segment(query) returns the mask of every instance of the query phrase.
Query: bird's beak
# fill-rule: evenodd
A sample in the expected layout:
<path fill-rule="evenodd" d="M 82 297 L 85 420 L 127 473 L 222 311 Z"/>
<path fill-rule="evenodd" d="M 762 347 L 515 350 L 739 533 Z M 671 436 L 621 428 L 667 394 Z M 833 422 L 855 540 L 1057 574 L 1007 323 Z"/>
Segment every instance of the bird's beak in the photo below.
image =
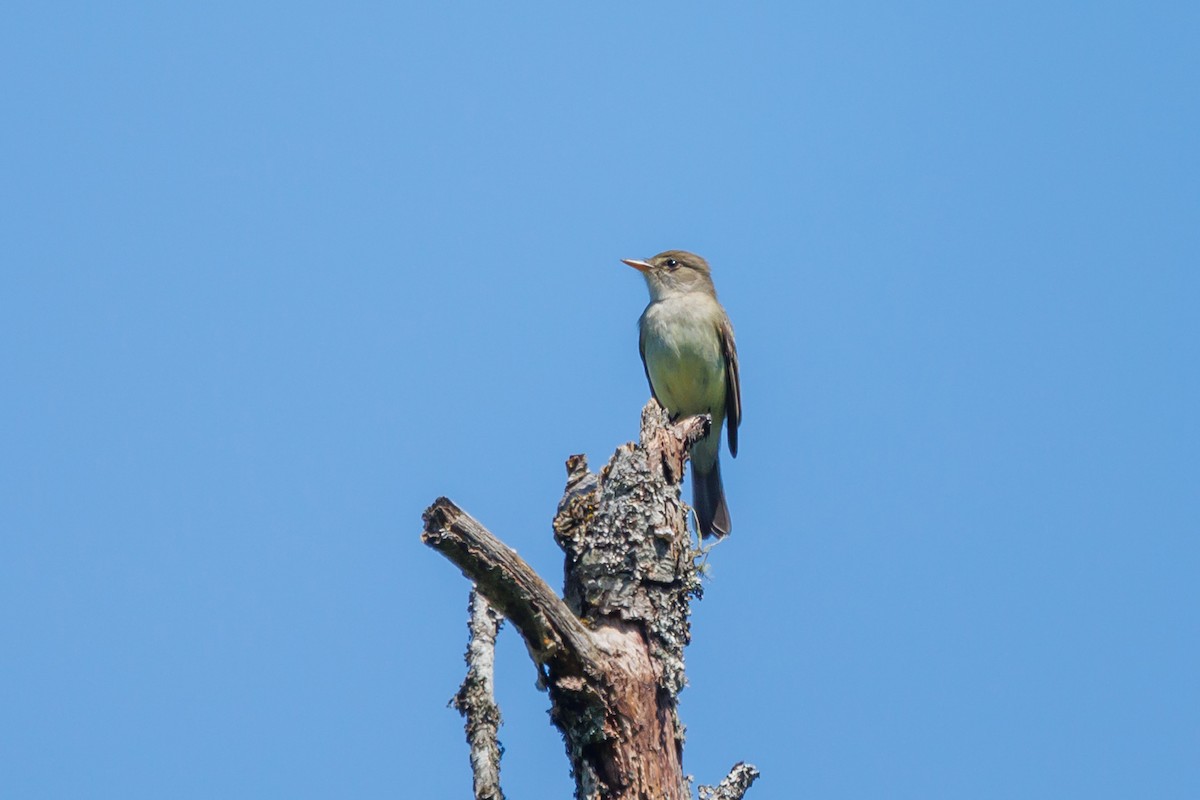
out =
<path fill-rule="evenodd" d="M 642 260 L 626 259 L 622 259 L 623 263 L 633 268 L 642 272 L 646 272 L 651 268 L 650 264 Z"/>

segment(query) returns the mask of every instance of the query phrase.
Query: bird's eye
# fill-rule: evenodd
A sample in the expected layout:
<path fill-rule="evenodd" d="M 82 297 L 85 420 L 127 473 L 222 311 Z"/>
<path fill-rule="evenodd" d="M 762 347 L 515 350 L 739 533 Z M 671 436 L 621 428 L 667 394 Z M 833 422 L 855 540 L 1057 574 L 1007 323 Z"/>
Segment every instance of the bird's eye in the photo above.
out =
<path fill-rule="evenodd" d="M 673 270 L 679 266 L 677 261 L 673 258 L 669 258 L 663 263 L 668 269 Z"/>

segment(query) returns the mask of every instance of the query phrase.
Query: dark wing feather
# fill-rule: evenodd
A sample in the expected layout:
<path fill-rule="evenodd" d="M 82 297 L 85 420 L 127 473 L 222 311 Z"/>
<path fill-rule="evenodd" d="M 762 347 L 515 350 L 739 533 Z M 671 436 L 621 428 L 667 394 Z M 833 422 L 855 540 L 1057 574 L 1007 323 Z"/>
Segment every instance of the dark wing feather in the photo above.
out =
<path fill-rule="evenodd" d="M 726 366 L 726 410 L 728 442 L 731 455 L 736 457 L 738 449 L 738 439 L 737 430 L 741 419 L 740 383 L 738 359 L 733 329 L 727 315 L 723 314 L 722 319 L 718 326 L 718 333 Z"/>

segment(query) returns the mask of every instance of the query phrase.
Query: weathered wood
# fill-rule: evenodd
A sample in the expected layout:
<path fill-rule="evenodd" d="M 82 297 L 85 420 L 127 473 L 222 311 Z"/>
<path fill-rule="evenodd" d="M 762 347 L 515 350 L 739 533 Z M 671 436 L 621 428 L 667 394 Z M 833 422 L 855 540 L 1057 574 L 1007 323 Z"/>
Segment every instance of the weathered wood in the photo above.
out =
<path fill-rule="evenodd" d="M 493 606 L 517 628 L 539 665 L 570 661 L 561 665 L 566 669 L 586 671 L 599 660 L 600 654 L 590 633 L 557 595 L 517 553 L 499 540 L 481 524 L 447 498 L 441 497 L 424 514 L 425 529 L 421 539 L 456 564 Z"/>
<path fill-rule="evenodd" d="M 563 734 L 579 800 L 683 800 L 691 795 L 682 767 L 683 727 L 677 715 L 677 696 L 686 683 L 683 651 L 690 638 L 690 600 L 701 595 L 701 585 L 685 507 L 678 492 L 689 447 L 709 432 L 710 419 L 698 416 L 672 424 L 654 400 L 643 410 L 640 443 L 620 446 L 600 475 L 589 472 L 583 455 L 567 459 L 568 481 L 553 524 L 556 540 L 565 552 L 564 596 L 562 600 L 518 555 L 445 497 L 426 510 L 424 541 L 445 555 L 476 583 L 478 592 L 513 622 L 542 673 L 551 701 L 551 718 Z"/>
<path fill-rule="evenodd" d="M 459 690 L 451 702 L 464 718 L 473 776 L 474 796 L 477 800 L 505 800 L 499 781 L 501 750 L 497 733 L 501 722 L 500 710 L 494 699 L 494 662 L 496 638 L 504 618 L 473 588 L 468 604 L 469 622 L 469 638 L 465 660 L 468 667 L 467 674 Z"/>
<path fill-rule="evenodd" d="M 704 786 L 699 787 L 699 800 L 742 800 L 745 793 L 760 775 L 755 766 L 740 762 L 733 767 L 728 775 L 716 787 Z"/>

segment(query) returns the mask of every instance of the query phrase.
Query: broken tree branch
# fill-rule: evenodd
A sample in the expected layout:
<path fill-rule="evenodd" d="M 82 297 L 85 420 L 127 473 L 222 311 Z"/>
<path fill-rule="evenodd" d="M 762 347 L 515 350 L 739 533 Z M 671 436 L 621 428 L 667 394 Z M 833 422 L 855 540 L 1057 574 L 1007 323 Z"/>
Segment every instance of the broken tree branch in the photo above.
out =
<path fill-rule="evenodd" d="M 500 712 L 494 698 L 494 672 L 495 640 L 504 618 L 473 588 L 469 602 L 469 640 L 465 660 L 468 666 L 467 674 L 459 690 L 451 702 L 464 718 L 473 774 L 474 794 L 476 800 L 505 800 L 499 781 L 500 762 L 502 751 L 498 739 L 498 729 L 501 722 Z"/>
<path fill-rule="evenodd" d="M 599 659 L 600 654 L 591 634 L 558 596 L 515 551 L 502 543 L 481 524 L 447 498 L 441 497 L 424 514 L 425 526 L 422 541 L 442 553 L 460 568 L 467 577 L 475 582 L 477 588 L 521 633 L 533 656 L 542 664 L 568 659 L 567 668 L 586 670 Z"/>
<path fill-rule="evenodd" d="M 741 800 L 746 792 L 759 776 L 758 770 L 753 766 L 740 761 L 732 768 L 730 772 L 716 787 L 706 786 L 699 787 L 699 800 Z"/>

